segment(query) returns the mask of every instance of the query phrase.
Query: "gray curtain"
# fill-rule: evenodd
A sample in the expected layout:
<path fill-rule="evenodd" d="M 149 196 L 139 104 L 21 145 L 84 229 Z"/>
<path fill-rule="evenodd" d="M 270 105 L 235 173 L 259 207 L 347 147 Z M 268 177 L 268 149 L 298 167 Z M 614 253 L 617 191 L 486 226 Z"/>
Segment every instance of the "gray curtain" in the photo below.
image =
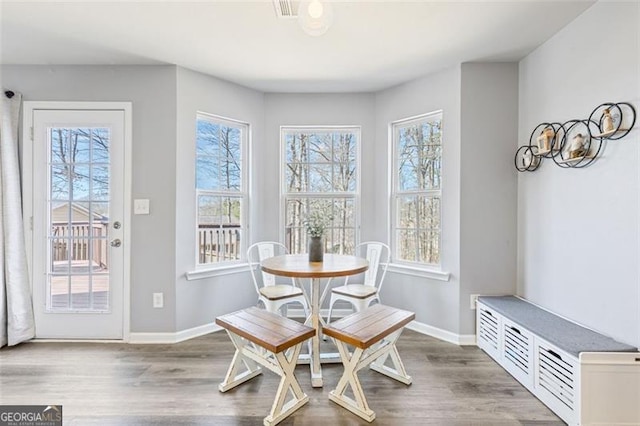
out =
<path fill-rule="evenodd" d="M 0 133 L 0 260 L 2 266 L 0 270 L 0 347 L 7 345 L 14 345 L 34 337 L 35 330 L 31 291 L 27 266 L 22 213 L 20 174 L 18 155 L 18 131 L 21 94 L 14 94 L 10 99 L 3 90 L 0 95 L 2 99 L 0 115 L 1 120 Z"/>

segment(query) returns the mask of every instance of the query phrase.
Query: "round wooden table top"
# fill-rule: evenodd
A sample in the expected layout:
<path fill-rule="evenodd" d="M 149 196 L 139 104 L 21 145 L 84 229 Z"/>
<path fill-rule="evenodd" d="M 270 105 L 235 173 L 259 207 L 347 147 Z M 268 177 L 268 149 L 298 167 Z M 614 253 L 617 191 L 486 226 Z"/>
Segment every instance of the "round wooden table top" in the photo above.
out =
<path fill-rule="evenodd" d="M 349 255 L 343 255 L 324 253 L 324 262 L 309 262 L 308 258 L 308 254 L 284 255 L 277 256 L 265 259 L 261 263 L 261 269 L 266 272 L 274 275 L 301 278 L 324 278 L 345 276 L 357 274 L 366 271 L 369 267 L 369 263 L 366 259 Z"/>

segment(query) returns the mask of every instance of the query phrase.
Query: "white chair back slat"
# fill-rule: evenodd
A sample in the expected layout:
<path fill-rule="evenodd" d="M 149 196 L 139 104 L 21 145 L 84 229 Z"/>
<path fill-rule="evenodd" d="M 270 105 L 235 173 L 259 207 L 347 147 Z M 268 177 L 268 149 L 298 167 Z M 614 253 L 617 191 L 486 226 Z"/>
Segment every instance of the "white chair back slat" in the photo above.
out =
<path fill-rule="evenodd" d="M 264 243 L 258 245 L 258 249 L 259 261 L 261 262 L 265 259 L 275 256 L 275 245 L 272 243 Z M 272 286 L 276 284 L 275 277 L 274 275 L 262 271 L 262 278 L 264 287 Z"/>
<path fill-rule="evenodd" d="M 288 251 L 284 245 L 278 242 L 270 241 L 253 243 L 247 250 L 247 261 L 248 261 L 252 278 L 257 293 L 259 293 L 259 288 L 276 285 L 276 277 L 273 275 L 260 270 L 260 265 L 262 261 L 268 258 L 288 253 Z"/>
<path fill-rule="evenodd" d="M 357 256 L 364 256 L 369 262 L 369 268 L 364 274 L 364 280 L 361 284 L 370 286 L 377 287 L 379 292 L 385 277 L 390 260 L 390 250 L 388 246 L 382 242 L 372 241 L 364 242 L 357 245 L 355 251 Z M 344 284 L 345 285 L 349 284 L 351 277 L 346 277 Z"/>
<path fill-rule="evenodd" d="M 356 256 L 360 256 L 364 255 L 369 262 L 369 268 L 364 274 L 364 282 L 361 284 L 377 287 L 379 292 L 380 290 L 389 266 L 390 254 L 389 246 L 383 243 L 376 241 L 367 241 L 356 246 Z M 350 277 L 346 277 L 344 284 L 347 285 L 351 281 Z M 364 252 L 366 248 L 366 253 Z"/>
<path fill-rule="evenodd" d="M 356 276 L 356 286 L 361 285 L 373 287 L 373 291 L 370 290 L 366 292 L 367 296 L 365 297 L 357 293 L 362 289 L 359 287 L 350 288 L 350 276 L 345 277 L 344 285 L 332 289 L 327 323 L 331 323 L 331 316 L 335 302 L 342 300 L 352 304 L 356 312 L 361 311 L 376 301 L 381 304 L 380 294 L 380 290 L 384 282 L 386 274 L 390 261 L 390 249 L 388 245 L 378 241 L 369 241 L 358 244 L 355 248 L 355 256 L 364 257 L 369 261 L 369 268 L 361 275 Z M 363 277 L 363 281 L 358 281 Z"/>
<path fill-rule="evenodd" d="M 369 262 L 369 267 L 364 276 L 364 285 L 371 286 L 375 286 L 381 258 L 382 248 L 381 244 L 371 243 L 366 246 L 366 258 Z"/>
<path fill-rule="evenodd" d="M 258 304 L 262 303 L 267 311 L 281 314 L 280 309 L 291 303 L 297 303 L 303 306 L 306 318 L 309 312 L 308 304 L 305 298 L 304 289 L 300 291 L 292 291 L 286 288 L 286 285 L 279 287 L 287 282 L 280 279 L 276 282 L 276 276 L 272 274 L 262 271 L 261 264 L 266 259 L 277 256 L 284 255 L 289 253 L 285 245 L 279 242 L 273 241 L 262 241 L 252 244 L 247 250 L 247 260 L 249 265 L 251 276 L 258 298 Z M 298 290 L 295 279 L 292 277 L 290 285 Z M 270 287 L 270 291 L 264 292 L 265 287 Z M 286 317 L 286 310 L 284 314 Z"/>

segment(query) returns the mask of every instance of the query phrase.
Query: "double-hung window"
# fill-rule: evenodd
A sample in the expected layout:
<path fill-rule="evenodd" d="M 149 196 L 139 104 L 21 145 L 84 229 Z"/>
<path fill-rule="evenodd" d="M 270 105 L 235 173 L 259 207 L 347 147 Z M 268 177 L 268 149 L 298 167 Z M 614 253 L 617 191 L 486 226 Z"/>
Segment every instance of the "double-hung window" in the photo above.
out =
<path fill-rule="evenodd" d="M 248 199 L 247 194 L 247 151 L 249 128 L 248 124 L 206 114 L 201 113 L 197 114 L 196 136 L 196 177 L 197 227 L 196 248 L 198 265 L 216 264 L 242 260 L 244 249 L 243 242 L 246 236 Z"/>
<path fill-rule="evenodd" d="M 442 180 L 442 112 L 440 111 L 391 123 L 393 149 L 392 184 L 392 226 L 391 230 L 394 262 L 421 265 L 441 265 L 441 212 Z"/>
<path fill-rule="evenodd" d="M 285 244 L 291 253 L 303 253 L 307 251 L 308 238 L 305 227 L 305 219 L 311 214 L 320 214 L 330 220 L 324 234 L 325 251 L 329 253 L 353 253 L 356 242 L 359 182 L 358 164 L 360 131 L 360 127 L 281 127 L 281 136 L 283 175 L 282 191 L 283 195 L 284 239 Z"/>

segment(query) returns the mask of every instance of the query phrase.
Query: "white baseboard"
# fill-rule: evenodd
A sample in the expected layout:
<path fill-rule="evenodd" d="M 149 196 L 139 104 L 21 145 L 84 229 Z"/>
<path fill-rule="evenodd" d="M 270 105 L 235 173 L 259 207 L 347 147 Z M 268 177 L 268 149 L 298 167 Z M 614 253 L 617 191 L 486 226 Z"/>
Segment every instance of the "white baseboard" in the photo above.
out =
<path fill-rule="evenodd" d="M 476 345 L 476 335 L 460 335 L 455 333 L 422 323 L 418 322 L 414 320 L 406 326 L 406 328 L 417 332 L 426 335 L 451 343 L 461 346 L 465 346 Z"/>
<path fill-rule="evenodd" d="M 149 332 L 130 332 L 129 344 L 170 344 L 177 343 L 214 332 L 222 330 L 224 329 L 214 323 L 210 323 L 173 333 L 169 332 L 161 332 L 157 333 Z"/>
<path fill-rule="evenodd" d="M 207 324 L 173 333 L 162 332 L 156 333 L 138 333 L 134 332 L 130 333 L 129 343 L 134 344 L 169 344 L 178 343 L 186 340 L 222 330 L 224 329 L 214 323 Z M 406 326 L 407 329 L 445 341 L 454 344 L 462 346 L 471 345 L 476 345 L 476 335 L 459 335 L 442 329 L 418 322 L 414 320 Z M 304 318 L 304 311 L 301 309 L 288 309 L 288 316 L 294 318 Z M 352 313 L 352 309 L 340 309 L 333 311 L 332 315 L 337 319 Z M 328 313 L 328 309 L 322 309 L 320 315 L 326 318 Z"/>

